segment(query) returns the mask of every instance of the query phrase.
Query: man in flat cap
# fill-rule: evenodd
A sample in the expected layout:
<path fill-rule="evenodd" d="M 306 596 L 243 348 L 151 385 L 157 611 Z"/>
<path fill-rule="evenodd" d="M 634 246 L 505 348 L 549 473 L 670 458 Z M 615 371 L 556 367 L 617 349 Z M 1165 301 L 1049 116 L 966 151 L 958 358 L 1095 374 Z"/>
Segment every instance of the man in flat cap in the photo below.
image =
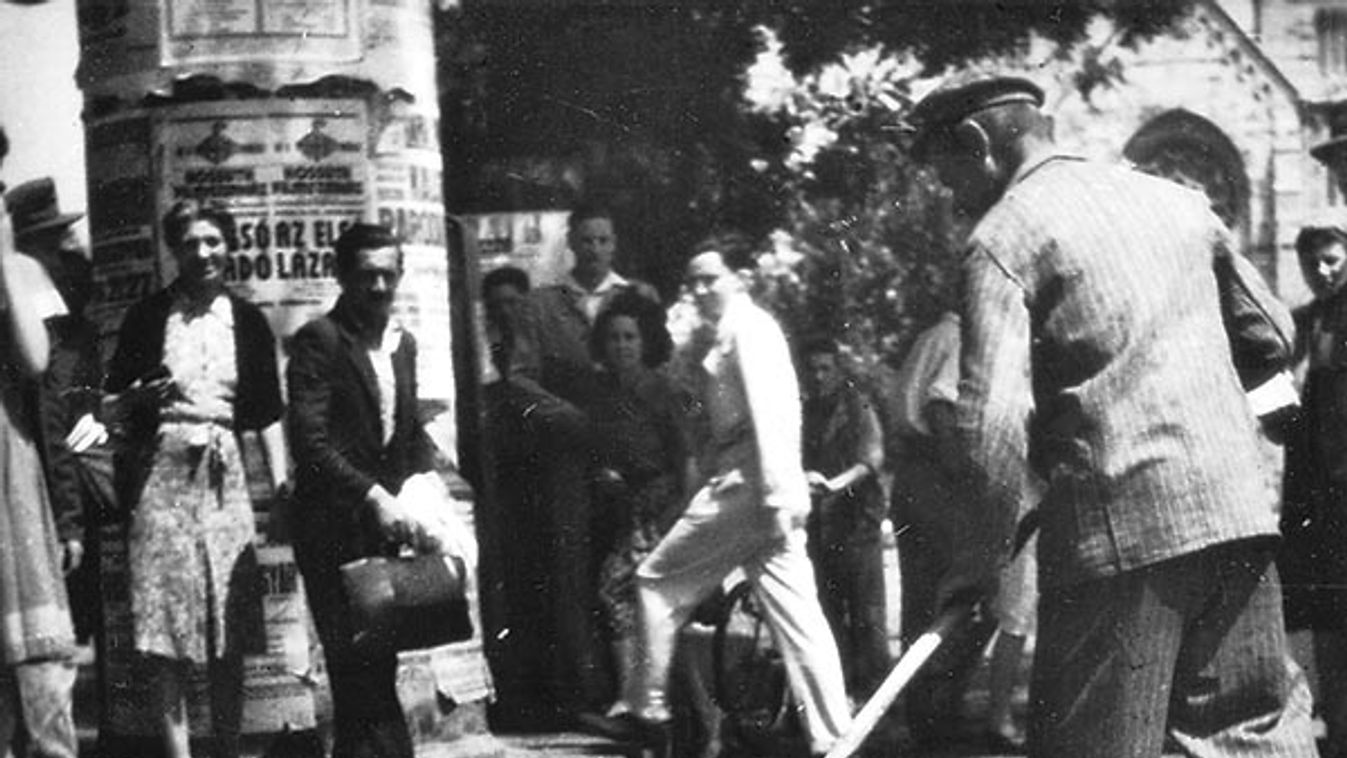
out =
<path fill-rule="evenodd" d="M 956 207 L 976 220 L 962 265 L 962 373 L 957 420 L 979 532 L 968 536 L 939 593 L 946 603 L 986 596 L 1008 551 L 1031 469 L 1047 484 L 1039 505 L 1040 623 L 1031 690 L 1030 755 L 1046 757 L 1160 756 L 1167 731 L 1188 756 L 1315 756 L 1307 681 L 1288 655 L 1274 556 L 1278 539 L 1275 479 L 1263 468 L 1258 427 L 1232 362 L 1214 271 L 1216 261 L 1237 256 L 1233 241 L 1203 195 L 1141 173 L 1064 156 L 1055 148 L 1051 118 L 1040 112 L 1044 92 L 1024 78 L 971 76 L 939 88 L 912 109 L 917 148 L 953 192 Z"/>

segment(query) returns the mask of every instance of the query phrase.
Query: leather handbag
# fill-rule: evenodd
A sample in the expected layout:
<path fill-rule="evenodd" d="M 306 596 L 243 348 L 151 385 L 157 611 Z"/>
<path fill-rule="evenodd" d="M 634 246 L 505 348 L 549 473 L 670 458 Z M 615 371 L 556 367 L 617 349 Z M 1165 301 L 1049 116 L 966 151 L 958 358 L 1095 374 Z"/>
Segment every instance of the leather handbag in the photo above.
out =
<path fill-rule="evenodd" d="M 410 557 L 370 557 L 344 564 L 341 568 L 343 582 L 352 612 L 353 646 L 368 652 L 397 652 L 434 647 L 470 639 L 474 633 L 466 596 L 466 569 L 463 560 L 455 556 L 433 555 L 418 555 Z"/>

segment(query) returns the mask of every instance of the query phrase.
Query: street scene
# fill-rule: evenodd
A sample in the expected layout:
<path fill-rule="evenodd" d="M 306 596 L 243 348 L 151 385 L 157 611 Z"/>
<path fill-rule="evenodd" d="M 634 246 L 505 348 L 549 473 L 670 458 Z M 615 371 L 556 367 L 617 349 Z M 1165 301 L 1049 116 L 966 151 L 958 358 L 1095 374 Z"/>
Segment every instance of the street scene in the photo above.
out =
<path fill-rule="evenodd" d="M 1347 757 L 1347 0 L 286 0 L 0 0 L 0 755 L 18 758 L 506 758 L 607 755 L 637 758 Z"/>

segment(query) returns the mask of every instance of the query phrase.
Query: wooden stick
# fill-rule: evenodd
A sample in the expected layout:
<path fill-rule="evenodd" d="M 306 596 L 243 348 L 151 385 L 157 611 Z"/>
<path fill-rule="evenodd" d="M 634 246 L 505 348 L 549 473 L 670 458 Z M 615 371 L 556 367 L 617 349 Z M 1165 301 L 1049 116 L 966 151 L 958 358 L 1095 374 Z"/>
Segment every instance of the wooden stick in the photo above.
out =
<path fill-rule="evenodd" d="M 972 607 L 960 605 L 948 609 L 916 640 L 898 661 L 884 681 L 856 715 L 849 729 L 827 754 L 825 758 L 849 758 L 858 750 L 897 697 L 954 629 L 971 615 Z"/>

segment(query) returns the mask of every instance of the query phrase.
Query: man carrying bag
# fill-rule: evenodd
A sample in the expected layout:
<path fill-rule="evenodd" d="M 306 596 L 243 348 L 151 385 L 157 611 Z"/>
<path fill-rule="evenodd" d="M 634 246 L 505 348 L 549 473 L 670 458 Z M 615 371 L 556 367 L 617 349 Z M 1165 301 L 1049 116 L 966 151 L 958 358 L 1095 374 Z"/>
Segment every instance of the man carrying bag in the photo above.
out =
<path fill-rule="evenodd" d="M 433 445 L 416 419 L 416 342 L 391 317 L 393 298 L 402 273 L 402 252 L 397 238 L 384 227 L 361 223 L 348 228 L 336 242 L 336 270 L 342 293 L 331 312 L 306 324 L 294 336 L 286 375 L 290 402 L 288 430 L 296 467 L 293 515 L 296 559 L 325 654 L 333 700 L 335 731 L 333 757 L 376 756 L 383 758 L 412 758 L 414 748 L 395 690 L 397 658 L 394 646 L 357 644 L 357 615 L 344 584 L 342 566 L 365 558 L 396 557 L 400 547 L 415 540 L 416 520 L 397 496 L 410 476 L 432 470 Z"/>

